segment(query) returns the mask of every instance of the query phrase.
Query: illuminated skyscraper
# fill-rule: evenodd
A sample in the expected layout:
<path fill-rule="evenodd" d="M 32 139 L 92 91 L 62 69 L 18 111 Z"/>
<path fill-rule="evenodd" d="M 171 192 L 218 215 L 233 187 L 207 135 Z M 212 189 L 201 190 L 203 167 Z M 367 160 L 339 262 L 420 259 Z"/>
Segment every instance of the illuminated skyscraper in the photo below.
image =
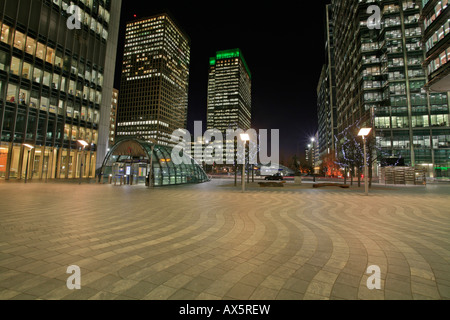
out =
<path fill-rule="evenodd" d="M 450 91 L 450 64 L 448 63 L 450 60 L 450 23 L 449 19 L 450 13 L 450 8 L 448 4 L 448 0 L 422 0 L 421 25 L 424 31 L 424 43 L 426 58 L 423 64 L 427 67 L 428 75 L 428 79 L 427 88 L 434 92 L 445 92 Z"/>
<path fill-rule="evenodd" d="M 0 23 L 1 27 L 0 54 L 0 179 L 12 180 L 30 179 L 62 179 L 95 176 L 96 168 L 100 168 L 107 151 L 108 143 L 109 120 L 117 47 L 121 5 L 122 1 L 98 0 L 24 0 L 2 0 L 0 4 Z M 79 140 L 88 145 L 82 150 Z"/>
<path fill-rule="evenodd" d="M 325 54 L 326 60 L 322 70 L 317 89 L 318 105 L 318 122 L 319 126 L 318 135 L 318 142 L 320 155 L 324 155 L 334 153 L 336 144 L 337 128 L 336 89 L 335 60 L 334 62 L 334 22 L 332 18 L 332 9 L 331 5 L 326 5 L 325 28 L 325 35 L 326 43 Z"/>
<path fill-rule="evenodd" d="M 359 122 L 361 126 L 371 127 L 376 141 L 378 164 L 382 165 L 384 158 L 402 158 L 408 166 L 427 168 L 429 176 L 447 176 L 450 156 L 449 105 L 448 93 L 431 93 L 426 90 L 427 77 L 424 70 L 423 33 L 419 22 L 421 17 L 420 10 L 421 0 L 389 1 L 344 1 L 332 0 L 334 25 L 336 80 L 337 116 L 338 131 L 342 132 L 346 128 Z M 366 24 L 370 16 L 367 12 L 368 7 L 378 5 L 381 15 L 380 29 L 371 28 Z M 431 2 L 425 8 L 441 11 L 443 2 L 437 1 L 434 8 Z M 438 27 L 433 37 L 445 37 L 445 28 Z M 441 48 L 436 41 L 435 50 Z M 427 47 L 431 48 L 426 35 Z"/>
<path fill-rule="evenodd" d="M 169 145 L 172 132 L 178 129 L 186 129 L 187 123 L 188 91 L 190 56 L 190 40 L 177 26 L 169 15 L 161 14 L 152 17 L 133 21 L 127 24 L 123 64 L 123 70 L 120 89 L 116 136 L 117 140 L 124 137 L 138 137 L 145 140 L 155 139 L 160 145 Z"/>
<path fill-rule="evenodd" d="M 115 143 L 115 130 L 117 123 L 117 114 L 118 102 L 119 92 L 117 89 L 113 89 L 111 105 L 110 120 L 110 125 L 109 144 L 109 148 L 111 148 Z"/>
<path fill-rule="evenodd" d="M 210 63 L 208 93 L 207 128 L 220 130 L 224 135 L 227 129 L 238 129 L 248 130 L 251 126 L 251 115 L 252 111 L 251 102 L 251 73 L 240 49 L 229 50 L 217 52 L 215 57 L 210 58 Z"/>

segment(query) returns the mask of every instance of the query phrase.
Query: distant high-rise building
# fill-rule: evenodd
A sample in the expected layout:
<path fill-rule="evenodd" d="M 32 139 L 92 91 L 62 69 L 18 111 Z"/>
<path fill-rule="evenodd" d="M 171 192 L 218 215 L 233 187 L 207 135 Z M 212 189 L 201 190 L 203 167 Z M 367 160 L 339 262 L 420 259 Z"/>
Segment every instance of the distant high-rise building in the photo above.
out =
<path fill-rule="evenodd" d="M 207 126 L 208 129 L 216 129 L 225 134 L 227 129 L 238 129 L 248 130 L 251 126 L 252 109 L 251 102 L 251 74 L 245 59 L 240 49 L 236 49 L 217 52 L 215 57 L 210 58 L 209 81 L 208 85 Z"/>
<path fill-rule="evenodd" d="M 117 114 L 118 104 L 119 92 L 117 89 L 113 89 L 110 117 L 110 126 L 109 143 L 109 147 L 112 147 L 115 143 L 115 130 L 117 123 Z"/>
<path fill-rule="evenodd" d="M 424 64 L 428 73 L 428 79 L 427 88 L 432 91 L 437 92 L 446 92 L 450 91 L 450 64 L 448 63 L 450 60 L 450 27 L 449 23 L 450 11 L 448 4 L 448 0 L 422 0 L 421 26 L 424 32 L 424 46 L 426 58 Z"/>
<path fill-rule="evenodd" d="M 94 177 L 96 168 L 100 168 L 107 151 L 108 142 L 109 114 L 114 75 L 121 6 L 121 0 L 114 1 L 24 0 L 2 0 L 0 6 L 0 27 L 1 31 L 0 54 L 0 178 L 11 179 L 25 179 L 26 173 L 28 179 L 41 179 Z M 83 150 L 82 143 L 87 145 Z"/>
<path fill-rule="evenodd" d="M 378 164 L 381 165 L 383 158 L 402 158 L 407 165 L 425 167 L 431 176 L 448 176 L 450 154 L 449 101 L 447 93 L 428 93 L 425 89 L 427 78 L 423 67 L 424 57 L 422 41 L 423 33 L 419 23 L 420 17 L 420 0 L 397 1 L 342 1 L 332 0 L 334 27 L 334 33 L 337 99 L 337 121 L 338 133 L 357 123 L 373 128 L 373 132 L 376 142 Z M 368 8 L 373 5 L 379 6 L 381 17 L 380 29 L 368 24 L 371 16 L 368 12 Z"/>
<path fill-rule="evenodd" d="M 318 121 L 319 125 L 318 136 L 319 155 L 329 154 L 335 151 L 337 131 L 336 88 L 335 69 L 334 58 L 334 37 L 333 39 L 334 25 L 332 15 L 331 5 L 326 5 L 325 26 L 325 37 L 326 41 L 325 56 L 326 56 L 325 63 L 322 70 L 317 89 L 318 103 Z"/>
<path fill-rule="evenodd" d="M 306 150 L 306 160 L 309 166 L 313 169 L 315 173 L 319 173 L 320 169 L 320 163 L 321 165 L 320 158 L 319 143 L 318 139 L 319 135 L 317 131 L 316 134 L 311 138 Z"/>
<path fill-rule="evenodd" d="M 137 137 L 148 141 L 152 139 L 161 145 L 170 145 L 171 135 L 176 129 L 186 129 L 187 125 L 188 91 L 190 59 L 190 39 L 174 22 L 168 14 L 161 14 L 151 17 L 134 21 L 127 24 L 123 64 L 123 71 L 121 81 L 117 122 L 116 139 L 127 137 Z"/>

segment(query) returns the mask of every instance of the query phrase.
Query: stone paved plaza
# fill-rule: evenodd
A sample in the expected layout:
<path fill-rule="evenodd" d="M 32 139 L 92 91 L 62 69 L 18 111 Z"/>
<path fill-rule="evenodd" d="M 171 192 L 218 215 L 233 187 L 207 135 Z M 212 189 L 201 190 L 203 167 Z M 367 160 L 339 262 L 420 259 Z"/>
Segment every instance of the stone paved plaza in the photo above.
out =
<path fill-rule="evenodd" d="M 334 188 L 313 189 L 311 184 L 295 187 L 259 189 L 253 184 L 245 194 L 223 179 L 204 184 L 151 189 L 139 187 L 67 183 L 0 183 L 0 299 L 79 299 L 212 300 L 217 299 L 264 300 L 341 299 L 450 299 L 450 189 L 448 185 L 395 188 L 376 186 L 368 198 L 362 195 L 362 189 L 347 190 Z M 71 264 L 81 267 L 81 290 L 70 290 L 66 287 L 67 269 Z M 367 267 L 375 264 L 381 268 L 381 290 L 368 290 L 367 285 Z"/>

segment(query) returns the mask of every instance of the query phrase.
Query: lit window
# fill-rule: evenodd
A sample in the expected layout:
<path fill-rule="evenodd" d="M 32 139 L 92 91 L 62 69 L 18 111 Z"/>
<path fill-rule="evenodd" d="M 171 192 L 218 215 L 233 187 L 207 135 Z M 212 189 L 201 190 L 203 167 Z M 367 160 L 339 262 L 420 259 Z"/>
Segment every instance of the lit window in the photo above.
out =
<path fill-rule="evenodd" d="M 15 34 L 14 43 L 14 47 L 18 48 L 19 50 L 23 50 L 25 43 L 25 38 L 24 34 L 19 31 L 16 30 Z"/>

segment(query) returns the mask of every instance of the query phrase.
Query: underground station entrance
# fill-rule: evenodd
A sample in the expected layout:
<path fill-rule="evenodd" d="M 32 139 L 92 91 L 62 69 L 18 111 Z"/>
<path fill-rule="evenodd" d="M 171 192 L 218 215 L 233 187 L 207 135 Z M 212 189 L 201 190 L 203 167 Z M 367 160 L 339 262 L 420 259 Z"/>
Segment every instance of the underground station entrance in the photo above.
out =
<path fill-rule="evenodd" d="M 142 185 L 159 187 L 164 186 L 185 184 L 202 183 L 210 180 L 200 165 L 191 157 L 185 156 L 186 161 L 181 164 L 175 164 L 171 159 L 172 148 L 155 144 L 137 139 L 130 139 L 117 142 L 106 157 L 102 167 L 100 182 L 118 185 Z"/>

